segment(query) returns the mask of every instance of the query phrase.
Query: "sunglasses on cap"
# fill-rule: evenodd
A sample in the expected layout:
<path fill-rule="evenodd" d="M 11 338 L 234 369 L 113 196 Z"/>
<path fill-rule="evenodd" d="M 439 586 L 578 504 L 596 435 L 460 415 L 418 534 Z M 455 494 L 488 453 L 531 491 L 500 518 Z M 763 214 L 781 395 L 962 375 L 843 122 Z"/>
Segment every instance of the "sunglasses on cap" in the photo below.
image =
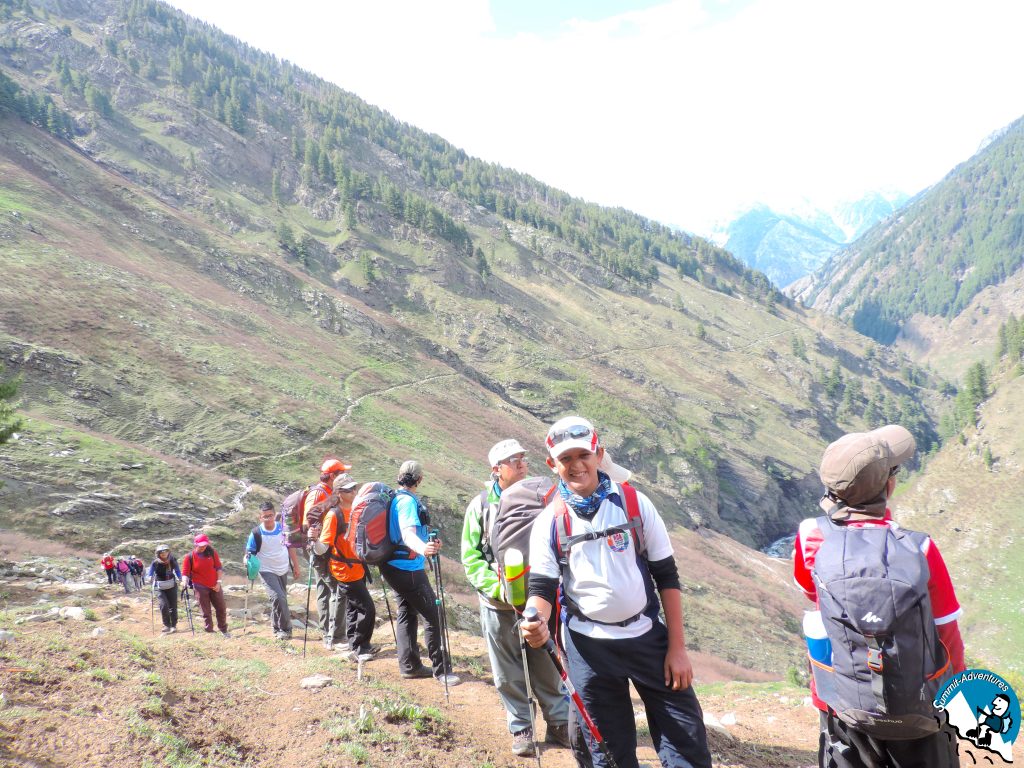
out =
<path fill-rule="evenodd" d="M 577 440 L 587 438 L 593 434 L 593 431 L 588 425 L 577 424 L 547 435 L 546 443 L 549 447 L 553 447 L 567 440 Z"/>

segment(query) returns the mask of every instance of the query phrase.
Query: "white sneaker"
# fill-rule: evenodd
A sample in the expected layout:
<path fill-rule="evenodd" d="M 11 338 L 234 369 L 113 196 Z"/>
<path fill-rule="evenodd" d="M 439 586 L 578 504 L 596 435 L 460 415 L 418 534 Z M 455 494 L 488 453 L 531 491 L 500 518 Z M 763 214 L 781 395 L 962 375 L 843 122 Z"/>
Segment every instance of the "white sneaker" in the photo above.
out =
<path fill-rule="evenodd" d="M 439 675 L 435 677 L 437 681 L 450 687 L 458 686 L 461 682 L 461 680 L 457 675 L 450 673 L 443 675 Z"/>

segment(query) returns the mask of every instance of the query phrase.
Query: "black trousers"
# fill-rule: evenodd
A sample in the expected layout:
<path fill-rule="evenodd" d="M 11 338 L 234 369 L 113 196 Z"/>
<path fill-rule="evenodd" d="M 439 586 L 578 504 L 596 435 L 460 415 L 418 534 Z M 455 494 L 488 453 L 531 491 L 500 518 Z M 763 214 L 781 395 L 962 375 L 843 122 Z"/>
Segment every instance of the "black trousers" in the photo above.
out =
<path fill-rule="evenodd" d="M 879 740 L 857 731 L 832 714 L 820 712 L 822 744 L 819 768 L 958 768 L 960 764 L 957 752 L 956 737 L 948 726 L 925 738 L 910 740 Z"/>
<path fill-rule="evenodd" d="M 178 591 L 176 587 L 169 589 L 157 589 L 157 594 L 163 623 L 166 628 L 176 627 L 178 619 L 177 603 L 178 601 Z"/>
<path fill-rule="evenodd" d="M 438 608 L 434 591 L 424 570 L 406 571 L 395 568 L 385 563 L 380 568 L 381 574 L 395 593 L 397 606 L 396 632 L 400 672 L 405 673 L 414 672 L 423 666 L 417 645 L 418 617 L 422 616 L 425 624 L 424 636 L 434 675 L 450 672 L 445 666 L 442 652 Z"/>
<path fill-rule="evenodd" d="M 105 569 L 106 574 L 108 579 L 108 585 L 115 583 L 115 579 L 116 569 Z"/>
<path fill-rule="evenodd" d="M 618 765 L 622 768 L 638 768 L 636 727 L 629 687 L 631 682 L 644 703 L 651 737 L 663 768 L 711 768 L 712 762 L 708 746 L 702 711 L 692 686 L 680 691 L 665 687 L 663 665 L 668 646 L 668 630 L 658 621 L 641 637 L 615 640 L 590 638 L 571 631 L 571 621 L 564 635 L 568 674 Z M 607 762 L 586 733 L 593 766 L 606 768 Z"/>
<path fill-rule="evenodd" d="M 347 638 L 352 649 L 358 652 L 365 652 L 369 650 L 376 619 L 376 609 L 367 587 L 365 578 L 350 582 L 342 582 L 334 581 L 334 588 L 337 593 L 337 603 L 346 605 Z"/>

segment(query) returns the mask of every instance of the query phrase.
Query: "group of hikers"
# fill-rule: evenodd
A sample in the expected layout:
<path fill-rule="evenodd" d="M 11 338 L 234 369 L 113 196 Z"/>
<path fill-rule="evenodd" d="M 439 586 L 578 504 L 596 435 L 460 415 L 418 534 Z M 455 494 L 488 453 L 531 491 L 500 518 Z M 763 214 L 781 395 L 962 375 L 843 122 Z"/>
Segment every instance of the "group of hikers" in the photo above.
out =
<path fill-rule="evenodd" d="M 502 439 L 488 451 L 489 479 L 467 504 L 459 551 L 467 579 L 478 593 L 480 624 L 515 755 L 540 759 L 538 715 L 545 721 L 545 744 L 571 748 L 578 766 L 637 768 L 637 734 L 630 685 L 642 699 L 654 748 L 666 768 L 711 768 L 711 757 L 685 639 L 680 578 L 666 524 L 650 499 L 630 484 L 631 472 L 613 461 L 590 421 L 573 415 L 552 423 L 544 439 L 546 471 L 530 476 L 527 452 L 516 438 Z M 819 768 L 942 768 L 959 765 L 955 737 L 931 701 L 944 680 L 965 668 L 957 598 L 940 552 L 929 536 L 899 528 L 888 506 L 900 466 L 914 457 L 915 441 L 905 428 L 893 424 L 870 432 L 848 434 L 826 447 L 818 473 L 825 487 L 820 515 L 801 522 L 794 546 L 794 578 L 814 607 L 805 617 L 812 700 L 820 712 Z M 323 645 L 363 664 L 380 650 L 371 644 L 377 613 L 368 589 L 371 563 L 379 569 L 402 678 L 435 678 L 447 688 L 460 683 L 451 666 L 439 556 L 444 546 L 418 493 L 425 474 L 421 463 L 410 459 L 400 466 L 394 491 L 382 483 L 357 483 L 343 461 L 330 457 L 322 463 L 318 484 L 284 499 L 280 511 L 265 501 L 246 543 L 245 561 L 250 581 L 260 575 L 269 597 L 272 629 L 278 640 L 292 639 L 293 625 L 287 599 L 288 577 L 300 579 L 300 557 L 310 559 L 306 608 L 315 575 L 318 626 Z M 213 632 L 212 607 L 220 632 L 228 636 L 219 557 L 202 533 L 180 568 L 164 545 L 148 571 L 159 596 L 165 632 L 175 632 L 177 586 L 183 577 L 201 605 L 206 631 Z M 421 657 L 416 634 L 421 619 L 429 665 Z M 387 589 L 395 594 L 397 613 L 392 618 Z M 383 536 L 385 556 L 372 552 Z M 369 511 L 383 499 L 381 516 Z"/>
<path fill-rule="evenodd" d="M 119 557 L 115 560 L 111 553 L 106 553 L 101 559 L 101 565 L 104 570 L 108 580 L 107 585 L 120 584 L 126 594 L 132 591 L 140 591 L 146 583 L 146 576 L 144 564 L 142 560 L 133 555 Z"/>

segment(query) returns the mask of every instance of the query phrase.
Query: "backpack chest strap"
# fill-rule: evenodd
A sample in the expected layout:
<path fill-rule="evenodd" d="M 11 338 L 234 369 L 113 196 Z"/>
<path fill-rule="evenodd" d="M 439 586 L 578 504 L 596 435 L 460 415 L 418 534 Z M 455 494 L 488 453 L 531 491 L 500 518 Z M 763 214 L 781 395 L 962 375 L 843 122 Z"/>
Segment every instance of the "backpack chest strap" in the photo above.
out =
<path fill-rule="evenodd" d="M 589 531 L 584 533 L 573 535 L 568 535 L 560 538 L 563 553 L 567 553 L 570 548 L 575 545 L 582 542 L 602 539 L 620 533 L 624 533 L 640 527 L 641 523 L 640 518 L 636 518 L 624 524 L 615 526 L 599 531 Z"/>

